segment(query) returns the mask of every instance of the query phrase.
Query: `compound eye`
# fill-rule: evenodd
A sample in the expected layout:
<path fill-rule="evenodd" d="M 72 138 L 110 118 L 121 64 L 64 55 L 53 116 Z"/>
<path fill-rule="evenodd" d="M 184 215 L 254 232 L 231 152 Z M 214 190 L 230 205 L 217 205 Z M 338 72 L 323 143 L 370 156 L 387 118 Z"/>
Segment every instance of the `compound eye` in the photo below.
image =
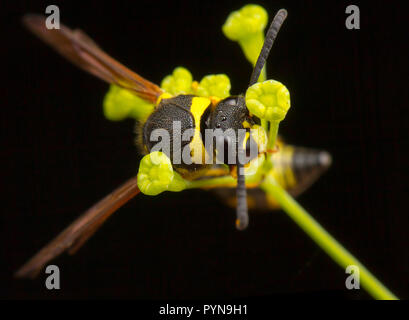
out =
<path fill-rule="evenodd" d="M 223 124 L 221 123 L 224 122 L 228 119 L 227 118 L 223 113 L 224 112 L 220 111 L 217 117 L 217 119 L 216 128 L 220 128 Z"/>

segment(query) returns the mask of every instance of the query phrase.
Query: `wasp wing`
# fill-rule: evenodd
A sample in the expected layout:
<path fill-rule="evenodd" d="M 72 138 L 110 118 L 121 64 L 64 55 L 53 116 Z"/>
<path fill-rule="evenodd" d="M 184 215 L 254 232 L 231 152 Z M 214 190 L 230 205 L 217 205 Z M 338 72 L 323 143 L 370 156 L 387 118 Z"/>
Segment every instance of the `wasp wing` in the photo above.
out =
<path fill-rule="evenodd" d="M 32 278 L 36 277 L 46 263 L 67 250 L 72 254 L 78 250 L 95 232 L 105 221 L 111 215 L 123 205 L 138 194 L 139 190 L 137 186 L 137 177 L 133 177 L 112 192 L 94 205 L 73 222 L 54 239 L 50 242 L 17 271 L 15 275 L 18 277 L 28 277 Z"/>
<path fill-rule="evenodd" d="M 160 88 L 127 68 L 111 57 L 98 47 L 98 45 L 82 31 L 77 29 L 73 30 L 61 24 L 59 29 L 47 29 L 46 24 L 46 17 L 41 15 L 28 14 L 23 17 L 23 24 L 32 32 L 66 58 L 80 68 L 109 83 L 115 84 L 121 87 L 129 90 L 144 100 L 155 103 L 162 92 Z"/>

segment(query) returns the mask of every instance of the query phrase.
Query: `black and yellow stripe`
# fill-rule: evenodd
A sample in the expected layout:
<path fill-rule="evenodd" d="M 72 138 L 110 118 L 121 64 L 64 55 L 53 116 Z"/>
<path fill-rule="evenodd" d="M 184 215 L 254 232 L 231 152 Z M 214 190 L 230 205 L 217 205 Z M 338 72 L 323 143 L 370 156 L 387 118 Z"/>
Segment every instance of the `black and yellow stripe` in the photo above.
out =
<path fill-rule="evenodd" d="M 297 196 L 307 189 L 328 169 L 331 164 L 331 157 L 328 152 L 312 149 L 288 145 L 278 140 L 279 151 L 273 155 L 272 159 L 274 167 L 271 172 L 279 184 L 293 196 Z M 247 195 L 248 205 L 249 209 L 263 210 L 274 209 L 278 209 L 279 205 L 273 198 L 268 196 L 264 191 L 257 187 L 248 186 Z M 229 206 L 235 208 L 236 206 L 236 194 L 234 188 L 219 188 L 212 190 L 223 201 Z"/>

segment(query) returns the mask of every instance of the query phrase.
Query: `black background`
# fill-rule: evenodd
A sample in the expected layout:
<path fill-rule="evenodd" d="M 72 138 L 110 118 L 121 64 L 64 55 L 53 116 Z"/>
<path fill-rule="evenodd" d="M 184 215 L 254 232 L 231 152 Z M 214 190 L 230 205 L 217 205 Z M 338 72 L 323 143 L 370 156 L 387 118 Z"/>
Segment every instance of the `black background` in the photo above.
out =
<path fill-rule="evenodd" d="M 205 74 L 226 73 L 231 77 L 232 93 L 244 92 L 252 70 L 238 46 L 223 36 L 221 26 L 230 12 L 238 9 L 248 2 L 174 1 L 164 4 L 154 1 L 91 1 L 11 2 L 2 6 L 2 42 L 1 129 L 2 133 L 1 158 L 2 205 L 1 228 L 1 298 L 98 298 L 102 297 L 162 299 L 181 298 L 234 298 L 279 296 L 366 299 L 370 297 L 363 290 L 349 291 L 345 289 L 346 274 L 298 228 L 284 212 L 253 213 L 249 228 L 243 232 L 236 231 L 234 225 L 235 213 L 210 194 L 198 190 L 162 194 L 156 197 L 139 195 L 110 218 L 100 231 L 74 256 L 63 255 L 52 262 L 61 269 L 61 291 L 48 291 L 44 285 L 45 273 L 35 281 L 13 279 L 12 273 L 81 213 L 128 178 L 136 174 L 140 157 L 133 144 L 133 121 L 109 122 L 102 115 L 102 99 L 107 90 L 107 85 L 71 65 L 24 29 L 20 23 L 21 16 L 28 12 L 44 13 L 46 5 L 57 4 L 61 12 L 61 21 L 69 26 L 82 28 L 111 55 L 149 80 L 158 83 L 178 65 L 186 66 L 199 81 Z M 407 147 L 408 143 L 407 35 L 404 23 L 408 17 L 395 3 L 373 1 L 367 4 L 355 1 L 361 12 L 361 30 L 346 30 L 345 23 L 347 2 L 255 1 L 267 9 L 271 18 L 281 6 L 288 10 L 289 16 L 277 39 L 268 62 L 268 76 L 283 83 L 290 89 L 292 106 L 279 132 L 292 144 L 325 149 L 333 154 L 333 167 L 298 200 L 323 226 L 355 255 L 399 297 L 409 298 Z"/>

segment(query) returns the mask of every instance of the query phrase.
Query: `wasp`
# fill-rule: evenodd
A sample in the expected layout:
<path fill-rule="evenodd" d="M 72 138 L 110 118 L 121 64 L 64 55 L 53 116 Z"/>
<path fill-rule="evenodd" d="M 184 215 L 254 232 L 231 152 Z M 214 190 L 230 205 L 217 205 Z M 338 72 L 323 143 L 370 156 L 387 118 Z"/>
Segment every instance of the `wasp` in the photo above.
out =
<path fill-rule="evenodd" d="M 248 208 L 263 209 L 277 208 L 277 204 L 262 191 L 257 183 L 246 183 L 244 169 L 249 167 L 254 159 L 268 155 L 273 164 L 268 170 L 284 188 L 297 195 L 306 189 L 330 164 L 329 153 L 285 145 L 281 139 L 270 149 L 263 145 L 261 135 L 253 132 L 263 133 L 263 121 L 249 111 L 244 94 L 222 97 L 185 94 L 172 95 L 129 69 L 108 55 L 88 36 L 82 31 L 61 25 L 59 29 L 47 30 L 44 16 L 36 15 L 26 15 L 23 19 L 24 25 L 38 37 L 75 65 L 100 79 L 125 91 L 152 105 L 151 111 L 136 124 L 138 150 L 147 155 L 154 153 L 157 140 L 151 138 L 156 129 L 165 130 L 171 137 L 180 137 L 187 130 L 191 130 L 193 134 L 177 146 L 173 145 L 163 154 L 175 172 L 185 183 L 196 182 L 205 189 L 214 187 L 216 192 L 227 204 L 236 207 L 236 227 L 240 230 L 245 229 L 249 223 Z M 148 188 L 152 185 L 143 183 L 141 169 L 137 176 L 131 178 L 93 206 L 76 220 L 17 271 L 16 275 L 34 277 L 47 262 L 67 250 L 71 254 L 80 248 L 105 221 L 114 212 L 140 192 L 149 194 Z M 249 88 L 258 82 L 275 39 L 287 15 L 287 11 L 281 8 L 274 18 L 270 26 L 254 67 L 249 83 Z M 210 144 L 205 134 L 205 130 L 218 130 L 223 133 L 228 131 L 233 132 L 233 136 L 221 135 L 221 147 L 214 149 L 207 147 L 220 138 L 211 136 Z M 186 149 L 192 161 L 188 163 L 176 163 L 174 154 Z M 229 176 L 233 178 L 224 184 L 212 185 L 206 182 Z M 232 149 L 236 151 L 233 161 L 222 151 Z M 258 147 L 255 155 L 249 156 L 252 144 Z M 238 139 L 240 130 L 244 131 L 244 138 Z M 247 155 L 246 161 L 241 161 L 239 155 Z M 203 160 L 207 157 L 214 159 L 210 163 Z M 176 130 L 174 122 L 180 123 Z"/>

